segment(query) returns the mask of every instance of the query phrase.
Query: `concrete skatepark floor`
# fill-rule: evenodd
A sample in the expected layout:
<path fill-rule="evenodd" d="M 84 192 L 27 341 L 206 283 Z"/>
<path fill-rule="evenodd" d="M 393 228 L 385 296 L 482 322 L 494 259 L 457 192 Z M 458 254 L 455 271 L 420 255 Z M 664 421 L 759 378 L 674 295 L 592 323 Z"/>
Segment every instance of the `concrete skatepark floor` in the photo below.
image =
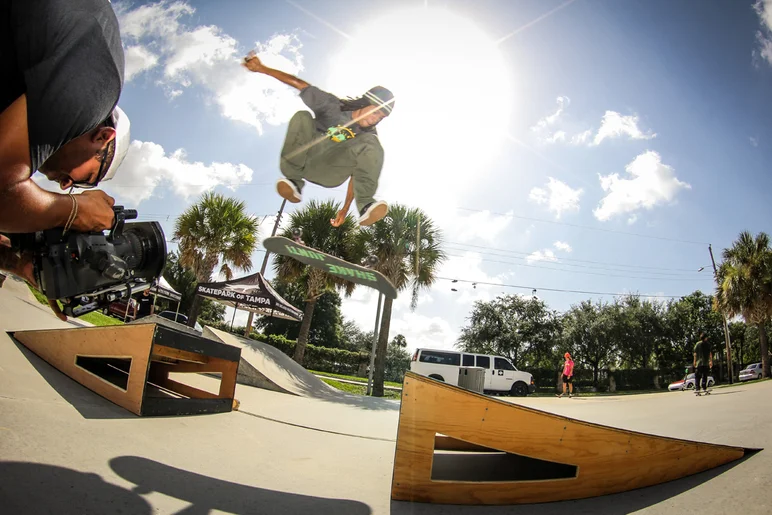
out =
<path fill-rule="evenodd" d="M 772 381 L 715 390 L 712 396 L 697 398 L 689 393 L 575 399 L 516 398 L 509 401 L 581 419 L 642 432 L 766 450 L 729 465 L 655 487 L 587 500 L 534 505 L 491 507 L 448 506 L 391 502 L 390 489 L 399 402 L 394 401 L 291 395 L 238 384 L 239 412 L 191 417 L 139 418 L 87 390 L 45 363 L 4 333 L 12 330 L 70 327 L 25 296 L 25 286 L 9 278 L 0 292 L 0 451 L 0 504 L 4 513 L 148 514 L 152 513 L 321 514 L 432 514 L 699 513 L 772 513 Z M 214 379 L 199 375 L 195 380 L 203 388 Z"/>

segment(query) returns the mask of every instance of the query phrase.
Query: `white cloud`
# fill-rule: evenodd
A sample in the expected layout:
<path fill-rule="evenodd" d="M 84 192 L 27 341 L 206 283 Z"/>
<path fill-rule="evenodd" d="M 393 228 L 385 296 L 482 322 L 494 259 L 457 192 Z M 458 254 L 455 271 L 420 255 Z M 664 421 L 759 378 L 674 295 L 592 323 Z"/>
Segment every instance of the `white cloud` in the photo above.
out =
<path fill-rule="evenodd" d="M 168 185 L 174 193 L 186 199 L 196 196 L 217 186 L 225 186 L 233 190 L 240 184 L 247 183 L 252 180 L 253 171 L 244 164 L 220 163 L 213 163 L 206 165 L 200 162 L 191 162 L 187 160 L 184 149 L 178 149 L 168 155 L 160 144 L 135 140 L 132 143 L 118 174 L 112 180 L 104 182 L 104 189 L 136 204 L 151 197 L 157 186 L 163 183 Z"/>
<path fill-rule="evenodd" d="M 638 215 L 637 214 L 633 214 L 628 218 L 627 223 L 628 225 L 632 225 L 636 223 L 638 219 Z"/>
<path fill-rule="evenodd" d="M 756 37 L 759 48 L 753 51 L 754 57 L 759 56 L 772 66 L 772 0 L 757 0 L 753 7 L 760 19 L 762 29 L 756 32 Z"/>
<path fill-rule="evenodd" d="M 578 145 L 582 145 L 587 143 L 590 139 L 592 135 L 592 129 L 588 129 L 580 133 L 574 135 L 571 139 L 571 144 Z"/>
<path fill-rule="evenodd" d="M 653 151 L 648 151 L 634 158 L 624 169 L 633 177 L 628 179 L 621 178 L 616 173 L 605 176 L 599 175 L 601 186 L 606 195 L 593 212 L 597 220 L 606 221 L 620 214 L 632 213 L 640 209 L 651 209 L 657 205 L 673 201 L 680 190 L 692 188 L 689 184 L 681 181 L 675 176 L 673 168 L 662 163 L 659 154 Z"/>
<path fill-rule="evenodd" d="M 126 48 L 125 53 L 125 81 L 129 82 L 136 76 L 155 67 L 158 63 L 159 57 L 147 48 L 142 46 L 135 45 Z"/>
<path fill-rule="evenodd" d="M 558 130 L 553 133 L 550 128 L 557 123 L 565 109 L 570 103 L 570 98 L 561 96 L 556 99 L 558 106 L 555 112 L 537 121 L 535 125 L 531 127 L 531 130 L 538 135 L 541 141 L 547 143 L 554 143 L 561 142 L 566 140 L 566 132 L 563 130 Z"/>
<path fill-rule="evenodd" d="M 557 262 L 558 260 L 554 253 L 551 249 L 544 249 L 535 251 L 526 257 L 527 264 L 530 264 L 541 261 L 552 262 Z"/>
<path fill-rule="evenodd" d="M 563 96 L 559 96 L 556 100 L 558 107 L 554 113 L 539 120 L 532 128 L 533 131 L 538 132 L 543 130 L 550 126 L 554 125 L 561 115 L 566 107 L 570 104 L 570 98 Z"/>
<path fill-rule="evenodd" d="M 547 204 L 548 209 L 555 214 L 556 218 L 559 218 L 563 212 L 574 211 L 578 211 L 580 207 L 579 202 L 583 192 L 582 188 L 574 189 L 562 181 L 549 177 L 546 188 L 533 188 L 530 192 L 528 199 L 538 204 Z"/>
<path fill-rule="evenodd" d="M 459 335 L 458 330 L 454 329 L 445 319 L 437 316 L 428 316 L 414 312 L 407 312 L 391 321 L 389 334 L 391 339 L 398 334 L 404 335 L 408 344 L 407 351 L 412 354 L 416 348 L 453 349 Z"/>
<path fill-rule="evenodd" d="M 561 130 L 557 131 L 549 137 L 545 139 L 546 142 L 551 143 L 564 142 L 566 139 L 566 135 L 565 131 Z"/>
<path fill-rule="evenodd" d="M 130 80 L 143 71 L 162 65 L 163 72 L 157 83 L 165 89 L 170 101 L 194 87 L 202 88 L 208 101 L 218 106 L 221 113 L 226 118 L 245 123 L 262 133 L 264 124 L 279 125 L 287 121 L 295 111 L 304 108 L 295 90 L 270 77 L 246 71 L 241 65 L 241 59 L 247 51 L 240 51 L 238 42 L 215 25 L 188 27 L 180 19 L 193 15 L 196 9 L 183 2 L 160 2 L 128 10 L 122 6 L 118 11 L 124 42 L 128 47 L 127 53 L 131 58 L 126 80 Z M 265 64 L 295 75 L 303 69 L 300 41 L 292 34 L 277 34 L 267 41 L 255 43 L 255 51 Z"/>
<path fill-rule="evenodd" d="M 638 126 L 638 117 L 635 115 L 623 116 L 619 113 L 614 111 L 606 111 L 601 122 L 601 126 L 593 140 L 592 145 L 599 145 L 604 139 L 620 137 L 624 135 L 635 140 L 656 138 L 656 134 L 650 132 L 644 133 Z"/>
<path fill-rule="evenodd" d="M 750 137 L 750 142 L 753 147 L 758 147 L 758 138 L 756 137 Z"/>
<path fill-rule="evenodd" d="M 572 252 L 572 248 L 568 243 L 561 241 L 555 241 L 553 245 L 556 249 L 567 253 L 571 253 Z"/>
<path fill-rule="evenodd" d="M 443 217 L 439 219 L 446 239 L 452 241 L 468 242 L 477 238 L 489 242 L 495 241 L 498 237 L 511 223 L 513 219 L 513 210 L 503 214 L 494 214 L 487 210 L 482 211 L 469 213 L 469 212 L 454 213 L 452 218 Z"/>

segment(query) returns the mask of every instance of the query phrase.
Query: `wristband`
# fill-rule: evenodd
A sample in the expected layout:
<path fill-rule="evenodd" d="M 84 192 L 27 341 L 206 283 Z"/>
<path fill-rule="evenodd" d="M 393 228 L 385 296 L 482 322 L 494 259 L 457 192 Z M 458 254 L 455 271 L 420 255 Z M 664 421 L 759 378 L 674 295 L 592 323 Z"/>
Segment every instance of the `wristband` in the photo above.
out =
<path fill-rule="evenodd" d="M 72 201 L 72 208 L 70 214 L 66 223 L 64 227 L 63 234 L 66 234 L 69 230 L 74 222 L 77 216 L 78 208 L 78 203 L 76 197 L 72 193 L 68 193 L 68 194 Z"/>

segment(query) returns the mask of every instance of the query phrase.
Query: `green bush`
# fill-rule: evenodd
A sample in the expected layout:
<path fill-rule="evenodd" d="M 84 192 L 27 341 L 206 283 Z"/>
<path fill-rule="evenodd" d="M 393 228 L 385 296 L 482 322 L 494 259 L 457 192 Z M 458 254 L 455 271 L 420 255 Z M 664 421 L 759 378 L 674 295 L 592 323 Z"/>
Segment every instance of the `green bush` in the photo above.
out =
<path fill-rule="evenodd" d="M 315 371 L 352 375 L 357 373 L 361 364 L 369 362 L 369 354 L 365 352 L 355 352 L 342 349 L 316 346 L 309 344 L 306 348 L 304 359 L 304 367 Z M 287 339 L 280 335 L 267 335 L 259 333 L 252 333 L 250 337 L 279 349 L 290 357 L 294 355 L 296 341 Z"/>

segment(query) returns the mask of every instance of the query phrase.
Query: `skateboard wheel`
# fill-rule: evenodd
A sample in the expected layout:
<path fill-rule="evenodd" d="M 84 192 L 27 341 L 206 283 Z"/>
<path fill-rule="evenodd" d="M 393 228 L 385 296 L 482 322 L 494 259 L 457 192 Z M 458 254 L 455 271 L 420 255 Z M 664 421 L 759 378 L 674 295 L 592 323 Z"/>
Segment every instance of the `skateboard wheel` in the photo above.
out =
<path fill-rule="evenodd" d="M 366 262 L 368 266 L 373 266 L 377 264 L 378 262 L 379 261 L 377 256 L 373 255 L 367 257 Z"/>
<path fill-rule="evenodd" d="M 298 228 L 294 228 L 292 231 L 292 235 L 293 237 L 298 238 L 302 236 L 302 229 Z"/>

